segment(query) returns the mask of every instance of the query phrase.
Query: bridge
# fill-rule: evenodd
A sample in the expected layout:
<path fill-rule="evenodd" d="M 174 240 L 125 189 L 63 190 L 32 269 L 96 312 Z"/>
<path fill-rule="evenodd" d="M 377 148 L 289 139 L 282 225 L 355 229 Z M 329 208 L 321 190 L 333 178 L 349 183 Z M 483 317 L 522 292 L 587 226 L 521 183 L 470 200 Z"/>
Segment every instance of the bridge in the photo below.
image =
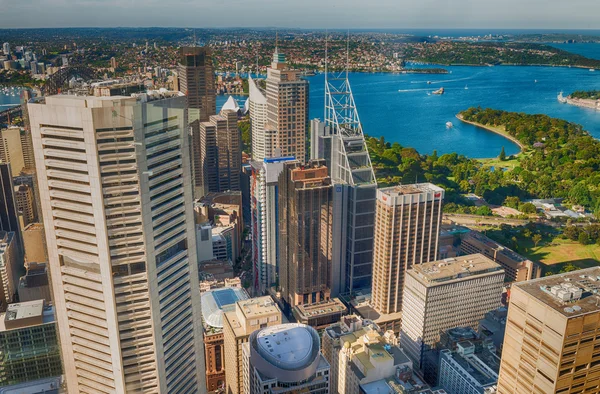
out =
<path fill-rule="evenodd" d="M 11 107 L 7 109 L 0 111 L 0 124 L 5 123 L 10 123 L 10 120 L 14 119 L 16 117 L 22 117 L 22 106 L 20 105 L 16 105 L 15 107 Z"/>

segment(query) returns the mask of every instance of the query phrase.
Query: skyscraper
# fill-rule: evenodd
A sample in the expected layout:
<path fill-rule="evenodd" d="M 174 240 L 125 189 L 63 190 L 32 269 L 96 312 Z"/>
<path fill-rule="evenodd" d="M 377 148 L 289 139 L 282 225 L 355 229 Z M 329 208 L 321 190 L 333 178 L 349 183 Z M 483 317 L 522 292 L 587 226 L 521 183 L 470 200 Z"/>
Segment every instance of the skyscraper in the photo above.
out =
<path fill-rule="evenodd" d="M 22 139 L 21 134 L 26 134 L 20 127 L 11 127 L 6 129 L 2 129 L 0 132 L 0 160 L 5 163 L 10 163 L 13 177 L 18 176 L 25 167 L 24 153 L 22 143 Z"/>
<path fill-rule="evenodd" d="M 424 351 L 431 350 L 440 339 L 440 332 L 451 328 L 469 326 L 475 329 L 488 311 L 494 310 L 501 306 L 501 299 L 504 280 L 504 271 L 500 265 L 480 254 L 475 254 L 452 259 L 448 259 L 415 265 L 406 272 L 403 294 L 401 341 L 402 347 L 418 368 L 422 368 Z"/>
<path fill-rule="evenodd" d="M 405 274 L 413 265 L 433 261 L 437 258 L 438 248 L 438 238 L 442 215 L 442 203 L 444 196 L 444 190 L 432 184 L 423 183 L 411 185 L 401 185 L 377 190 L 377 202 L 375 228 L 372 302 L 373 306 L 379 313 L 386 314 L 401 312 L 403 295 L 403 289 Z"/>
<path fill-rule="evenodd" d="M 267 394 L 285 392 L 300 392 L 310 394 L 329 394 L 330 366 L 321 353 L 319 334 L 312 327 L 296 323 L 289 323 L 263 328 L 250 334 L 249 341 L 242 346 L 243 352 L 244 385 L 246 394 Z"/>
<path fill-rule="evenodd" d="M 203 195 L 202 174 L 202 164 L 200 155 L 201 145 L 199 122 L 208 122 L 210 116 L 216 114 L 216 97 L 214 77 L 214 66 L 212 62 L 212 51 L 206 47 L 182 47 L 180 51 L 180 57 L 177 71 L 179 90 L 187 96 L 188 120 L 192 135 L 191 158 L 193 167 L 194 187 L 194 195 L 197 199 Z"/>
<path fill-rule="evenodd" d="M 294 156 L 300 163 L 306 162 L 306 143 L 308 124 L 308 101 L 309 93 L 307 80 L 300 78 L 300 71 L 289 68 L 286 62 L 285 55 L 276 48 L 271 66 L 267 70 L 266 89 L 267 111 L 267 122 L 264 130 L 272 130 L 276 132 L 273 156 L 278 157 Z"/>
<path fill-rule="evenodd" d="M 18 252 L 19 260 L 23 259 L 24 252 L 21 229 L 19 218 L 18 209 L 14 194 L 14 188 L 10 163 L 0 163 L 0 231 L 14 232 L 14 235 Z"/>
<path fill-rule="evenodd" d="M 334 200 L 333 204 L 334 218 L 333 234 L 332 295 L 336 296 L 340 293 L 352 293 L 358 290 L 371 287 L 373 266 L 373 244 L 376 194 L 377 184 L 351 88 L 347 72 L 326 73 L 325 90 L 325 122 L 321 122 L 317 119 L 311 120 L 311 158 L 325 158 L 334 187 Z"/>
<path fill-rule="evenodd" d="M 279 178 L 279 218 L 280 222 L 279 235 L 280 261 L 279 275 L 281 295 L 287 307 L 291 309 L 297 305 L 313 303 L 330 298 L 332 239 L 331 231 L 333 218 L 332 211 L 332 186 L 324 160 L 310 160 L 305 167 L 298 161 L 286 162 Z"/>
<path fill-rule="evenodd" d="M 512 284 L 498 386 L 498 394 L 555 393 L 599 393 L 598 372 L 600 361 L 600 348 L 598 340 L 598 334 L 600 327 L 600 300 L 598 296 L 600 289 L 600 267 L 595 267 L 572 272 Z"/>
<path fill-rule="evenodd" d="M 201 177 L 203 188 L 203 195 L 213 192 L 223 192 L 231 190 L 239 191 L 241 178 L 241 149 L 240 134 L 237 124 L 237 112 L 230 110 L 224 110 L 218 115 L 210 115 L 209 122 L 200 122 L 200 145 Z"/>
<path fill-rule="evenodd" d="M 179 393 L 205 392 L 200 303 L 192 205 L 185 97 L 177 93 L 150 93 L 129 97 L 49 96 L 44 103 L 28 104 L 42 204 L 54 301 L 67 383 L 69 393 L 92 392 L 160 392 Z"/>
<path fill-rule="evenodd" d="M 3 54 L 5 55 L 9 55 L 10 53 L 10 44 L 8 42 L 4 42 L 6 43 L 3 43 Z"/>
<path fill-rule="evenodd" d="M 267 125 L 267 99 L 265 96 L 266 92 L 260 88 L 255 80 L 250 77 L 248 78 L 249 88 L 249 97 L 248 101 L 251 126 L 252 152 L 253 159 L 257 161 L 261 161 L 266 158 L 270 158 L 275 157 L 274 147 L 275 148 L 276 127 Z"/>
<path fill-rule="evenodd" d="M 282 158 L 263 159 L 263 161 L 252 161 L 251 198 L 251 226 L 253 270 L 253 283 L 256 293 L 263 294 L 267 292 L 269 288 L 276 285 L 278 276 L 279 264 L 278 252 L 279 240 L 279 185 L 279 177 L 284 168 L 284 163 L 296 160 L 292 157 Z"/>
<path fill-rule="evenodd" d="M 22 184 L 14 187 L 14 193 L 15 201 L 17 206 L 18 212 L 21 222 L 21 226 L 23 229 L 32 223 L 36 222 L 36 218 L 34 196 L 32 188 L 28 185 Z"/>

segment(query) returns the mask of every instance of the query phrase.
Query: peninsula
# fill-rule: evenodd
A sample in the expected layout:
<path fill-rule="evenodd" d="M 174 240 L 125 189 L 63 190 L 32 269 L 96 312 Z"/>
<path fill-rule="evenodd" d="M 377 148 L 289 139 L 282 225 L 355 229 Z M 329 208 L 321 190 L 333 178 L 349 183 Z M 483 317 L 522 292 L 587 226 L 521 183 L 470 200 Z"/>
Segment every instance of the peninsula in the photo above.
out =
<path fill-rule="evenodd" d="M 576 91 L 561 100 L 559 95 L 559 99 L 560 101 L 568 104 L 591 109 L 600 110 L 600 91 L 596 90 L 590 91 Z"/>

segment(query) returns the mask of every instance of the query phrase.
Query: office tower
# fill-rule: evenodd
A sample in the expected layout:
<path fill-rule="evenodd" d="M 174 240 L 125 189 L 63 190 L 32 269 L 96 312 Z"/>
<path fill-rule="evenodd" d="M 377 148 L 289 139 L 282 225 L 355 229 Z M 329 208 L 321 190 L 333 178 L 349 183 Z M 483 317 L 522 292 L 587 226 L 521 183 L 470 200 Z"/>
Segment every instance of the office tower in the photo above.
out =
<path fill-rule="evenodd" d="M 285 163 L 279 178 L 279 242 L 280 258 L 279 279 L 281 296 L 287 308 L 292 309 L 297 305 L 319 302 L 330 298 L 332 239 L 332 185 L 324 160 L 310 160 L 305 167 L 298 160 Z"/>
<path fill-rule="evenodd" d="M 52 285 L 67 385 L 69 393 L 92 392 L 205 392 L 200 306 L 192 205 L 185 97 L 174 92 L 149 92 L 138 96 L 95 97 L 62 95 L 46 97 L 45 103 L 29 103 L 29 112 L 36 157 L 38 181 L 42 203 Z"/>
<path fill-rule="evenodd" d="M 509 308 L 498 383 L 498 394 L 511 393 L 519 394 L 532 393 L 598 393 L 598 367 L 600 363 L 600 349 L 597 338 L 600 325 L 600 303 L 597 295 L 600 288 L 600 267 L 595 267 L 513 284 L 511 288 Z"/>
<path fill-rule="evenodd" d="M 20 127 L 11 127 L 6 129 L 2 129 L 0 132 L 0 160 L 5 163 L 10 163 L 13 177 L 18 176 L 25 167 L 24 157 L 22 144 L 21 133 L 25 133 Z"/>
<path fill-rule="evenodd" d="M 322 337 L 322 354 L 331 366 L 330 375 L 330 393 L 337 394 L 338 390 L 339 361 L 340 351 L 345 343 L 342 339 L 345 336 L 362 330 L 363 325 L 368 326 L 372 324 L 368 321 L 364 321 L 359 316 L 353 315 L 343 317 L 340 321 L 331 325 L 323 330 Z"/>
<path fill-rule="evenodd" d="M 338 393 L 343 394 L 360 394 L 361 386 L 378 381 L 382 379 L 399 377 L 405 374 L 412 376 L 413 363 L 410 359 L 397 345 L 397 341 L 394 335 L 389 332 L 382 335 L 374 325 L 368 325 L 357 331 L 342 336 L 340 340 L 343 344 L 339 354 Z"/>
<path fill-rule="evenodd" d="M 230 110 L 224 110 L 218 115 L 211 115 L 208 122 L 201 122 L 199 126 L 200 139 L 201 143 L 200 157 L 202 173 L 200 177 L 203 187 L 203 195 L 212 192 L 223 192 L 231 190 L 240 191 L 241 163 L 241 156 L 240 133 L 237 126 L 237 112 Z"/>
<path fill-rule="evenodd" d="M 330 366 L 320 352 L 320 339 L 316 330 L 311 327 L 301 324 L 288 323 L 260 329 L 251 334 L 248 342 L 243 344 L 243 361 L 245 394 L 299 393 L 324 394 L 329 394 L 329 378 Z"/>
<path fill-rule="evenodd" d="M 266 158 L 261 161 L 251 161 L 252 177 L 250 186 L 251 192 L 251 225 L 253 272 L 253 285 L 257 294 L 266 294 L 271 287 L 275 287 L 278 281 L 279 265 L 279 212 L 278 208 L 279 190 L 279 178 L 285 163 L 295 160 L 292 156 L 284 158 Z"/>
<path fill-rule="evenodd" d="M 14 188 L 14 195 L 17 208 L 20 219 L 20 224 L 22 228 L 26 227 L 30 224 L 35 222 L 36 220 L 34 197 L 32 188 L 27 185 L 16 185 Z"/>
<path fill-rule="evenodd" d="M 15 239 L 15 233 L 13 232 L 0 231 L 0 311 L 4 311 L 8 304 L 12 302 L 18 288 L 19 278 L 24 271 L 22 263 L 18 258 L 18 254 Z"/>
<path fill-rule="evenodd" d="M 276 128 L 267 124 L 267 105 L 266 92 L 258 86 L 257 82 L 249 76 L 248 80 L 249 88 L 249 97 L 248 102 L 251 126 L 252 156 L 253 160 L 260 162 L 262 159 L 275 157 L 275 139 L 277 135 Z"/>
<path fill-rule="evenodd" d="M 180 51 L 180 56 L 177 71 L 179 90 L 187 96 L 188 119 L 192 137 L 191 152 L 191 158 L 193 167 L 194 187 L 194 194 L 196 198 L 203 196 L 203 188 L 202 179 L 203 175 L 201 157 L 201 143 L 199 122 L 208 122 L 210 116 L 216 114 L 216 96 L 214 76 L 214 69 L 211 49 L 204 47 L 182 47 Z"/>
<path fill-rule="evenodd" d="M 14 190 L 11 167 L 10 163 L 0 163 L 0 231 L 14 232 L 17 239 L 17 243 L 22 255 L 22 245 L 21 230 L 16 202 L 14 196 Z"/>
<path fill-rule="evenodd" d="M 202 315 L 204 330 L 203 338 L 205 349 L 206 373 L 206 382 L 207 390 L 212 392 L 218 389 L 224 389 L 225 385 L 223 317 L 224 310 L 234 310 L 236 301 L 248 299 L 248 295 L 244 289 L 236 287 L 224 287 L 209 290 L 201 294 Z"/>
<path fill-rule="evenodd" d="M 494 241 L 478 231 L 472 231 L 461 237 L 460 250 L 461 254 L 469 254 L 480 253 L 500 264 L 504 268 L 506 275 L 505 280 L 508 282 L 515 282 L 524 281 L 540 277 L 542 272 L 541 268 L 530 260 L 518 254 L 512 250 Z"/>
<path fill-rule="evenodd" d="M 265 296 L 236 302 L 234 311 L 230 311 L 224 312 L 223 317 L 224 351 L 225 357 L 226 394 L 243 394 L 247 393 L 242 376 L 244 372 L 242 368 L 242 345 L 247 342 L 251 333 L 262 328 L 278 325 L 282 323 L 282 313 L 278 306 L 275 304 L 270 296 Z"/>
<path fill-rule="evenodd" d="M 444 196 L 444 190 L 430 183 L 402 185 L 377 190 L 377 201 L 375 227 L 372 302 L 373 306 L 379 313 L 388 314 L 401 312 L 405 272 L 414 265 L 436 260 L 438 251 L 438 237 L 440 229 L 442 214 L 442 204 Z"/>
<path fill-rule="evenodd" d="M 6 55 L 10 55 L 10 44 L 8 42 L 4 42 L 6 43 L 3 43 L 3 54 Z"/>
<path fill-rule="evenodd" d="M 453 259 L 449 259 L 414 265 L 406 274 L 403 291 L 404 299 L 402 314 L 401 345 L 414 362 L 416 367 L 421 368 L 423 364 L 423 353 L 433 348 L 440 339 L 440 332 L 455 327 L 469 326 L 476 329 L 486 313 L 501 306 L 501 299 L 503 287 L 504 271 L 501 266 L 482 255 L 476 254 Z"/>
<path fill-rule="evenodd" d="M 496 393 L 499 368 L 500 368 L 500 358 L 492 351 L 487 348 L 469 341 L 458 342 L 456 351 L 445 349 L 441 350 L 439 362 L 440 366 L 439 380 L 438 385 L 442 387 L 450 393 L 473 394 L 479 394 Z"/>
<path fill-rule="evenodd" d="M 35 301 L 10 304 L 6 312 L 0 315 L 0 387 L 7 388 L 7 386 L 40 379 L 58 376 L 63 373 L 62 369 L 60 351 L 57 334 L 57 328 L 53 308 L 46 306 L 44 300 L 35 300 Z M 33 391 L 16 391 L 11 392 L 35 392 Z"/>
<path fill-rule="evenodd" d="M 306 161 L 306 143 L 308 124 L 308 99 L 309 95 L 308 82 L 300 77 L 300 71 L 290 69 L 286 62 L 285 55 L 276 48 L 271 66 L 267 69 L 266 88 L 267 110 L 267 122 L 265 126 L 265 134 L 275 133 L 273 156 L 278 157 L 294 156 L 301 164 Z"/>

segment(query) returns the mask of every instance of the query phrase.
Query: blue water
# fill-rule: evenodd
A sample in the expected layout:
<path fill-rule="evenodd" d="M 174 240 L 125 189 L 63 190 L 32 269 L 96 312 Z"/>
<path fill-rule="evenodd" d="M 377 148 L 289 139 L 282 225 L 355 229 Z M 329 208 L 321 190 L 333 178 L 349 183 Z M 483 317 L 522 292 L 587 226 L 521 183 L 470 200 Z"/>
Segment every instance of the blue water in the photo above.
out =
<path fill-rule="evenodd" d="M 600 43 L 575 43 L 569 44 L 564 43 L 560 44 L 548 44 L 557 48 L 570 52 L 584 56 L 589 58 L 596 59 L 600 60 Z"/>
<path fill-rule="evenodd" d="M 4 93 L 4 87 L 0 87 L 0 111 L 4 110 L 15 105 L 20 104 L 20 97 L 21 89 L 15 87 L 15 89 L 8 88 L 9 90 L 8 94 Z M 14 93 L 14 96 L 11 94 Z"/>
<path fill-rule="evenodd" d="M 566 94 L 578 89 L 600 89 L 600 71 L 591 72 L 586 69 L 549 67 L 524 67 L 514 66 L 476 67 L 456 66 L 447 68 L 452 74 L 440 75 L 396 74 L 378 73 L 374 74 L 350 73 L 350 79 L 356 103 L 365 133 L 374 137 L 384 136 L 388 141 L 415 148 L 422 153 L 430 153 L 436 149 L 440 154 L 455 152 L 475 158 L 496 157 L 504 145 L 507 154 L 518 153 L 518 147 L 501 136 L 461 122 L 454 117 L 458 112 L 472 106 L 479 106 L 533 114 L 540 113 L 582 124 L 594 136 L 600 139 L 600 112 L 559 103 L 555 97 L 562 90 Z M 324 78 L 322 74 L 310 78 L 310 118 L 323 118 Z M 427 94 L 443 86 L 447 92 L 440 96 Z M 216 102 L 221 106 L 228 97 L 220 96 Z M 449 121 L 455 125 L 452 129 L 447 129 L 445 124 Z M 240 105 L 246 99 L 240 96 Z"/>

